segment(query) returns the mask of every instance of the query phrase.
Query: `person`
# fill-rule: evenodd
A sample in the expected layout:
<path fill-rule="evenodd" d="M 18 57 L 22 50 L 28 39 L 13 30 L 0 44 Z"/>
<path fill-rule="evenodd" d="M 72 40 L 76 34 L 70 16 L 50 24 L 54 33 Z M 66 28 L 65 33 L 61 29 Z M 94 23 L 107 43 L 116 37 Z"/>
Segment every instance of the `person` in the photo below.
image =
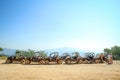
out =
<path fill-rule="evenodd" d="M 101 63 L 103 63 L 103 59 L 104 55 L 102 52 L 100 55 L 100 59 Z"/>
<path fill-rule="evenodd" d="M 108 64 L 113 64 L 113 58 L 112 54 L 108 53 Z"/>
<path fill-rule="evenodd" d="M 110 54 L 110 64 L 113 64 L 113 56 L 114 55 Z"/>

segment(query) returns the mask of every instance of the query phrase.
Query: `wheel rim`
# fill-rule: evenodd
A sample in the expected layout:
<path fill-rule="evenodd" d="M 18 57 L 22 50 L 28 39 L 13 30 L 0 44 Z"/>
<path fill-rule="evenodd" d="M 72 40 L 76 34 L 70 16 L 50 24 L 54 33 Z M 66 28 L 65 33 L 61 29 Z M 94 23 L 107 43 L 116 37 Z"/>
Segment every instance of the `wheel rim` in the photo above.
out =
<path fill-rule="evenodd" d="M 62 64 L 62 60 L 58 60 L 58 64 Z"/>
<path fill-rule="evenodd" d="M 49 64 L 49 60 L 45 60 L 45 64 Z"/>
<path fill-rule="evenodd" d="M 26 60 L 25 63 L 26 64 L 30 64 L 30 60 Z"/>
<path fill-rule="evenodd" d="M 72 62 L 69 60 L 70 59 L 66 60 L 66 64 L 70 64 Z"/>
<path fill-rule="evenodd" d="M 87 64 L 88 62 L 88 60 L 85 60 L 84 63 Z"/>
<path fill-rule="evenodd" d="M 82 64 L 83 62 L 83 60 L 79 60 L 79 62 L 77 63 Z"/>
<path fill-rule="evenodd" d="M 10 60 L 6 60 L 6 63 L 10 63 Z"/>
<path fill-rule="evenodd" d="M 25 64 L 25 60 L 23 58 L 21 61 L 21 64 Z"/>
<path fill-rule="evenodd" d="M 40 60 L 39 63 L 40 64 L 45 64 L 45 61 L 44 60 Z"/>

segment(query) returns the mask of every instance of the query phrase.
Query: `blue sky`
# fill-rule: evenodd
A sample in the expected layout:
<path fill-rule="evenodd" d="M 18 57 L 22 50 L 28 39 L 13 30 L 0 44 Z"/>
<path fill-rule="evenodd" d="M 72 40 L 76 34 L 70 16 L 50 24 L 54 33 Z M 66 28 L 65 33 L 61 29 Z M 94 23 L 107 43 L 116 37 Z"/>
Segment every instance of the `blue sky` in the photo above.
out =
<path fill-rule="evenodd" d="M 0 46 L 3 47 L 15 49 L 23 49 L 25 50 L 30 48 L 31 49 L 39 50 L 42 49 L 50 49 L 62 47 L 72 47 L 82 49 L 97 50 L 102 51 L 104 47 L 105 48 L 108 47 L 108 48 L 113 46 L 116 45 L 120 45 L 120 36 L 119 38 L 120 32 L 120 1 L 118 0 L 0 0 Z"/>

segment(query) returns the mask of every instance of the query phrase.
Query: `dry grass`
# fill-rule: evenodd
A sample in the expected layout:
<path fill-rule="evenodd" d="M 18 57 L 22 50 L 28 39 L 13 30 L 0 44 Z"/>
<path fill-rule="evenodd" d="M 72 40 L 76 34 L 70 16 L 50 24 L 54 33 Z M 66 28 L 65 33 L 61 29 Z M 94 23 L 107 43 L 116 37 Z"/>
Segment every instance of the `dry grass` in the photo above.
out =
<path fill-rule="evenodd" d="M 0 80 L 120 80 L 120 61 L 114 61 L 114 64 L 110 65 L 104 64 L 81 64 L 65 65 L 34 65 L 36 64 L 32 65 L 28 65 L 14 64 L 3 64 L 4 60 L 0 60 Z"/>

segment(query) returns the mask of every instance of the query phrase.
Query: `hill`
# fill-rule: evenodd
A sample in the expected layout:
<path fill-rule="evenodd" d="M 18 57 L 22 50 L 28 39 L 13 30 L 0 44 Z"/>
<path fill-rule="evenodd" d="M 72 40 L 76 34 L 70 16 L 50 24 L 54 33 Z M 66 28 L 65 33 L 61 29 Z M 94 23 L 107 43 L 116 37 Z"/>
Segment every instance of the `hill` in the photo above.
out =
<path fill-rule="evenodd" d="M 3 48 L 3 51 L 0 51 L 0 54 L 4 54 L 9 56 L 14 55 L 16 50 L 15 49 Z"/>

